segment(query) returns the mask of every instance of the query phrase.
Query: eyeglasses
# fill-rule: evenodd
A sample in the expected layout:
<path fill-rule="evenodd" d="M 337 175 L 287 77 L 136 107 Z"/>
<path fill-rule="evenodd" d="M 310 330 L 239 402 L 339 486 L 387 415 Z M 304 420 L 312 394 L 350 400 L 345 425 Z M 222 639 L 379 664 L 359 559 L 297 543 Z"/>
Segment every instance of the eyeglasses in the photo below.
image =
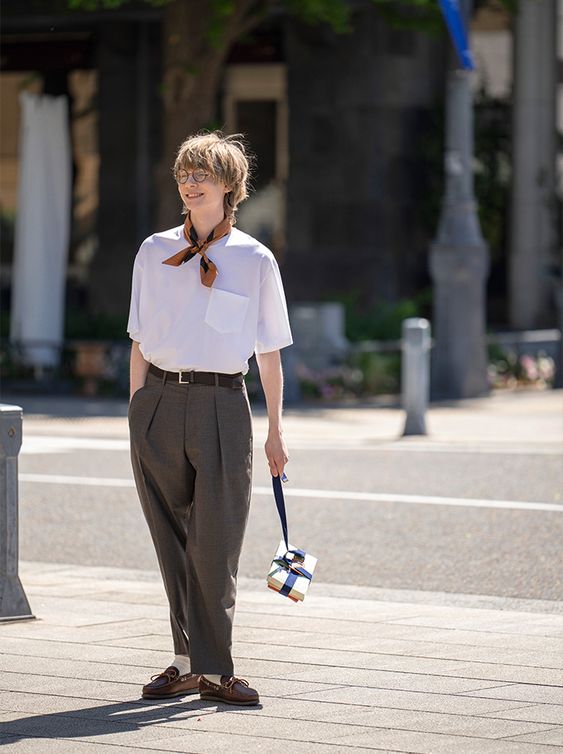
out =
<path fill-rule="evenodd" d="M 191 172 L 193 179 L 196 183 L 203 183 L 209 176 L 211 174 L 202 169 L 197 169 Z M 187 183 L 190 173 L 183 169 L 179 169 L 175 175 L 175 178 L 178 184 L 183 184 Z"/>

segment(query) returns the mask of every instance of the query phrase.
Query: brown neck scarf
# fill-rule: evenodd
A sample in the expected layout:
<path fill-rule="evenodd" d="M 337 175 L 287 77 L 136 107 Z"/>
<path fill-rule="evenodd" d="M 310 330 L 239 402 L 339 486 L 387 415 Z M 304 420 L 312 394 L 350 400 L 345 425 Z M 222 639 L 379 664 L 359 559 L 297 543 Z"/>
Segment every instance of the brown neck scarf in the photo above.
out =
<path fill-rule="evenodd" d="M 166 264 L 173 266 L 179 266 L 184 263 L 189 261 L 198 254 L 201 254 L 200 265 L 200 274 L 202 284 L 210 288 L 218 274 L 216 266 L 206 255 L 206 249 L 212 244 L 230 233 L 232 226 L 231 222 L 225 217 L 213 230 L 204 242 L 198 240 L 197 233 L 191 221 L 190 213 L 188 213 L 185 220 L 183 232 L 185 238 L 191 245 L 170 257 L 162 262 Z"/>

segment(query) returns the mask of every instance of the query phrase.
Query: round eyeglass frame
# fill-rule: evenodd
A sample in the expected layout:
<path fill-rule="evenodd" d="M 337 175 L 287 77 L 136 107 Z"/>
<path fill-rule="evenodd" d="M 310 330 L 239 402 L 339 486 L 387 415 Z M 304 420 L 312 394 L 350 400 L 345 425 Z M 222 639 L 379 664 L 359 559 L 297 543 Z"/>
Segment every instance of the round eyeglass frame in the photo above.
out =
<path fill-rule="evenodd" d="M 200 168 L 192 171 L 191 172 L 193 179 L 196 183 L 203 183 L 210 175 L 210 173 Z M 175 179 L 178 184 L 186 184 L 191 173 L 184 169 L 179 169 L 175 175 Z"/>

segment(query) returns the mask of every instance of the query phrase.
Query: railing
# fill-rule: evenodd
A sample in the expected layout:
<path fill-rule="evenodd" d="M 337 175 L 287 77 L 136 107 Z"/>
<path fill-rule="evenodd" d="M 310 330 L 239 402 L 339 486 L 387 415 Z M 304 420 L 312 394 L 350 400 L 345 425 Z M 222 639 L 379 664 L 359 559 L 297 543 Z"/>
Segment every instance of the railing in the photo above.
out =
<path fill-rule="evenodd" d="M 2 372 L 3 384 L 9 388 L 11 382 L 20 386 L 37 384 L 63 393 L 79 387 L 85 395 L 95 395 L 102 385 L 107 385 L 126 395 L 128 388 L 130 342 L 127 338 L 121 340 L 69 340 L 62 343 L 35 340 L 21 343 L 4 340 L 0 343 L 0 368 Z"/>
<path fill-rule="evenodd" d="M 0 368 L 2 372 L 4 389 L 9 389 L 11 381 L 21 387 L 27 381 L 31 390 L 38 383 L 44 388 L 63 393 L 79 389 L 86 395 L 96 395 L 101 389 L 114 394 L 127 395 L 128 384 L 130 340 L 75 340 L 56 343 L 41 341 L 26 342 L 25 346 L 4 341 L 0 343 Z M 555 380 L 550 381 L 556 386 L 563 387 L 563 375 L 561 351 L 561 333 L 556 329 L 530 331 L 491 333 L 487 335 L 487 346 L 491 349 L 497 347 L 516 360 L 526 354 L 545 353 L 555 363 L 557 370 Z M 372 340 L 350 343 L 347 353 L 348 357 L 360 357 L 364 354 L 379 354 L 391 357 L 396 353 L 398 359 L 403 349 L 402 340 Z M 299 371 L 308 360 L 299 357 L 296 349 L 283 349 L 282 354 L 288 396 L 294 404 L 300 399 Z M 31 349 L 51 350 L 52 358 L 47 360 L 56 363 L 57 367 L 42 367 L 26 366 L 26 354 Z M 258 376 L 253 364 L 247 378 L 259 396 Z M 401 368 L 398 362 L 392 366 L 394 378 L 391 382 L 398 387 Z M 434 344 L 432 338 L 429 344 L 431 349 Z"/>

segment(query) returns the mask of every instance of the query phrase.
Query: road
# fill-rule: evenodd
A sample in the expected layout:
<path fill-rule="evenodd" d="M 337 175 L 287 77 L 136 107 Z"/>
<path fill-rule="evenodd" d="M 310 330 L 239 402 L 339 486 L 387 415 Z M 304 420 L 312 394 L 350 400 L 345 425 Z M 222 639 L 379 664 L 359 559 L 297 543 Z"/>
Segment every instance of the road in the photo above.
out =
<path fill-rule="evenodd" d="M 285 486 L 291 541 L 319 557 L 315 581 L 419 592 L 442 592 L 535 600 L 563 600 L 563 565 L 560 545 L 563 540 L 563 391 L 507 393 L 484 399 L 432 406 L 428 417 L 429 437 L 401 439 L 403 413 L 395 408 L 368 406 L 329 408 L 286 408 L 284 426 L 290 459 L 285 470 L 290 480 Z M 132 482 L 125 402 L 3 397 L 3 401 L 24 406 L 24 443 L 20 457 L 20 558 L 24 560 L 156 569 L 157 563 Z M 239 575 L 263 579 L 281 535 L 263 448 L 268 423 L 262 406 L 253 406 L 255 447 L 252 507 Z"/>

